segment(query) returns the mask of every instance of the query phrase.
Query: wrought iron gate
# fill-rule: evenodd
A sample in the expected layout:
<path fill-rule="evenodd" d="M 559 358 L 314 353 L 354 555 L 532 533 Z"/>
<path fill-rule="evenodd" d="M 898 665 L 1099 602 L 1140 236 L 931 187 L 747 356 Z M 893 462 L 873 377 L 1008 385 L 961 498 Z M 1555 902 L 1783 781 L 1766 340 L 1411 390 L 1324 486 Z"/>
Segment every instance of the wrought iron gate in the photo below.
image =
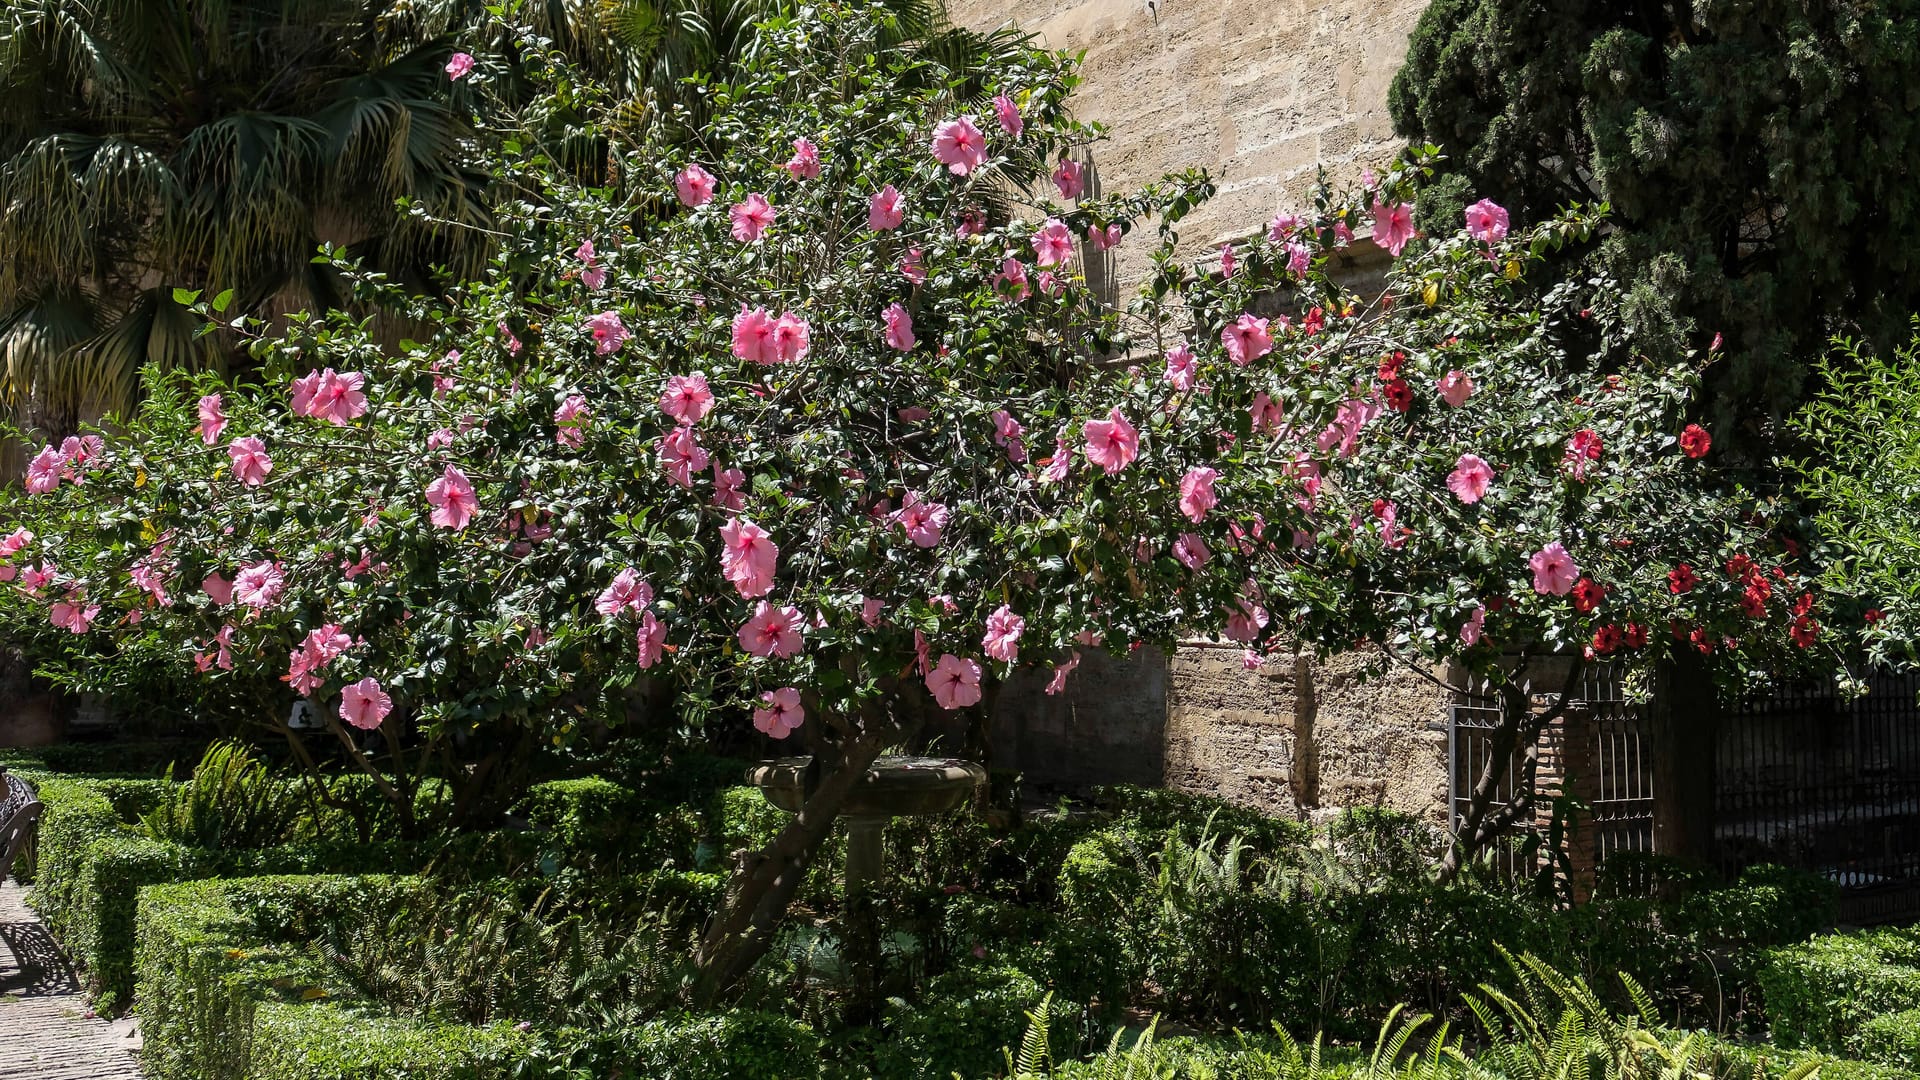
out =
<path fill-rule="evenodd" d="M 1596 666 L 1585 674 L 1566 715 L 1549 726 L 1542 736 L 1542 755 L 1535 815 L 1515 825 L 1516 829 L 1539 829 L 1547 826 L 1553 798 L 1569 792 L 1587 808 L 1573 835 L 1582 850 L 1571 852 L 1579 863 L 1598 862 L 1618 851 L 1651 851 L 1653 847 L 1653 777 L 1646 709 L 1625 699 L 1618 671 Z M 1501 698 L 1480 687 L 1451 706 L 1449 725 L 1449 769 L 1452 827 L 1459 829 L 1470 802 L 1472 789 L 1491 758 L 1493 737 L 1501 717 Z M 1518 747 L 1494 796 L 1493 805 L 1501 805 L 1520 793 L 1524 747 Z M 1504 855 L 1511 871 L 1526 872 L 1536 868 Z"/>
<path fill-rule="evenodd" d="M 1869 677 L 1867 695 L 1848 702 L 1826 684 L 1793 685 L 1743 703 L 1722 727 L 1718 740 L 1715 839 L 1723 869 L 1732 874 L 1754 863 L 1771 862 L 1815 871 L 1843 888 L 1842 919 L 1861 923 L 1920 913 L 1920 676 L 1882 674 Z"/>

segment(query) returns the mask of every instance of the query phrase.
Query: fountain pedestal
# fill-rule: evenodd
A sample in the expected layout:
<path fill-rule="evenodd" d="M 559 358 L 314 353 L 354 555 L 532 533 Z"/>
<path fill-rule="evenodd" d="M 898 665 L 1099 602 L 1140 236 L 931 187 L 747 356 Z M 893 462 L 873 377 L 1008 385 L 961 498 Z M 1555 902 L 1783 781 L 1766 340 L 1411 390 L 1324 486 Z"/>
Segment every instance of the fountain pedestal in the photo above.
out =
<path fill-rule="evenodd" d="M 884 827 L 890 818 L 941 813 L 961 805 L 988 777 L 980 764 L 956 759 L 890 756 L 878 758 L 850 791 L 840 811 L 848 830 L 845 872 L 849 934 L 849 967 L 855 979 L 856 1011 L 877 1009 L 878 937 L 871 894 L 885 872 Z M 764 761 L 750 768 L 745 777 L 774 807 L 798 815 L 807 798 L 806 777 L 811 758 L 795 757 Z"/>

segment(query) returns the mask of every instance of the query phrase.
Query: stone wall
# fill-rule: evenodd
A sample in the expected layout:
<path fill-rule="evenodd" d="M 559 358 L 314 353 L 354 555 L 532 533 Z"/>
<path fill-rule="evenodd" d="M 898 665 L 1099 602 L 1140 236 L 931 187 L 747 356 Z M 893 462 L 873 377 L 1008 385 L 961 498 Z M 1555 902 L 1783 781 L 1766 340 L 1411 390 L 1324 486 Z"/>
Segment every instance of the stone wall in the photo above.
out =
<path fill-rule="evenodd" d="M 1301 207 L 1321 165 L 1337 183 L 1355 179 L 1364 166 L 1386 164 L 1399 149 L 1386 108 L 1387 91 L 1425 0 L 947 0 L 955 22 L 981 30 L 1013 22 L 1056 49 L 1085 52 L 1082 82 L 1071 102 L 1080 119 L 1108 124 L 1112 137 L 1091 152 L 1097 176 L 1108 187 L 1130 188 L 1192 166 L 1206 167 L 1220 184 L 1219 196 L 1188 219 L 1182 233 L 1195 247 L 1262 227 L 1280 207 Z M 1122 281 L 1137 281 L 1148 244 L 1118 248 Z"/>
<path fill-rule="evenodd" d="M 1349 655 L 1322 662 L 1276 658 L 1257 671 L 1244 671 L 1239 650 L 1189 645 L 1169 657 L 1147 650 L 1127 660 L 1090 654 L 1059 697 L 1040 694 L 1041 675 L 1022 675 L 1002 691 L 993 748 L 995 766 L 1022 771 L 1030 791 L 1041 794 L 1102 783 L 1137 783 L 1211 795 L 1285 816 L 1306 818 L 1323 809 L 1354 806 L 1386 807 L 1444 824 L 1447 789 L 1446 693 L 1434 683 L 1401 668 L 1366 678 L 1367 656 Z"/>

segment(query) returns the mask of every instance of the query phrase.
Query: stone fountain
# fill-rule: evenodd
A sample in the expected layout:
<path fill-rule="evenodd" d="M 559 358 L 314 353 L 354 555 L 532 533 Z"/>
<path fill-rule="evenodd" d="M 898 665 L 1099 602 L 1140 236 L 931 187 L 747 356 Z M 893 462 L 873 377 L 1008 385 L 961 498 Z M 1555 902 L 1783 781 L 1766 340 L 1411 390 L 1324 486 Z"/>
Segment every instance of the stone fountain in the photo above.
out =
<path fill-rule="evenodd" d="M 986 780 L 986 771 L 980 764 L 949 758 L 886 756 L 878 758 L 848 795 L 840 813 L 848 828 L 846 882 L 849 894 L 873 886 L 884 872 L 884 825 L 892 817 L 937 814 L 956 808 Z M 793 815 L 800 812 L 807 794 L 804 788 L 810 757 L 772 759 L 749 768 L 746 778 L 772 805 Z"/>
<path fill-rule="evenodd" d="M 987 772 L 980 764 L 949 758 L 886 756 L 878 758 L 851 790 L 841 808 L 841 818 L 848 826 L 845 878 L 849 936 L 847 941 L 849 968 L 855 982 L 854 1016 L 877 1009 L 879 964 L 878 929 L 873 911 L 872 892 L 884 873 L 884 826 L 893 817 L 938 814 L 958 807 L 987 780 Z M 774 806 L 790 814 L 799 814 L 807 797 L 806 780 L 811 758 L 795 757 L 765 761 L 748 769 L 746 778 Z"/>

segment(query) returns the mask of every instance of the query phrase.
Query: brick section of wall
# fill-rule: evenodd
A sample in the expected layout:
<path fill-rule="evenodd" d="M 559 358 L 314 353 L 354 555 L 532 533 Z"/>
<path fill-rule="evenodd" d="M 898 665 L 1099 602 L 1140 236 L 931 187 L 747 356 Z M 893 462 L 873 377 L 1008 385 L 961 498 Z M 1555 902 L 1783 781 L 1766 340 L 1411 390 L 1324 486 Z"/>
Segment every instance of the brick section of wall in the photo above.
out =
<path fill-rule="evenodd" d="M 1146 0 L 948 0 L 955 22 L 983 30 L 1010 22 L 1035 33 L 1051 48 L 1085 52 L 1082 83 L 1071 102 L 1078 117 L 1108 124 L 1112 137 L 1091 151 L 1097 175 L 1108 190 L 1129 189 L 1190 166 L 1206 167 L 1220 184 L 1219 196 L 1183 223 L 1183 235 L 1194 247 L 1260 226 L 1280 208 L 1300 208 L 1322 165 L 1337 183 L 1355 180 L 1364 166 L 1386 164 L 1399 149 L 1386 108 L 1387 89 L 1404 56 L 1408 35 L 1425 5 L 1424 0 L 1155 0 L 1151 8 Z M 1121 281 L 1138 281 L 1149 244 L 1118 248 Z"/>

